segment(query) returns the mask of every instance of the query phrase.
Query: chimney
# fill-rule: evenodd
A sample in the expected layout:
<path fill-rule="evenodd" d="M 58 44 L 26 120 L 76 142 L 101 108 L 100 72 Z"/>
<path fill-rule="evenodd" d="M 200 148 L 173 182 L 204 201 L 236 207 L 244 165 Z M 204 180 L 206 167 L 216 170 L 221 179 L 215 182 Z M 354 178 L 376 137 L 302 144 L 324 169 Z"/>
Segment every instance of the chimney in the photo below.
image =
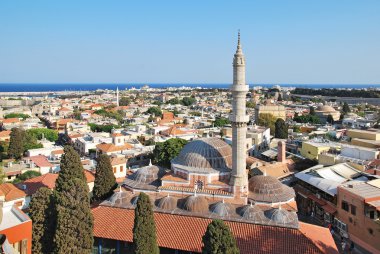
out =
<path fill-rule="evenodd" d="M 279 140 L 277 149 L 278 153 L 277 158 L 278 162 L 283 163 L 287 162 L 286 161 L 286 145 L 284 141 L 280 141 Z"/>

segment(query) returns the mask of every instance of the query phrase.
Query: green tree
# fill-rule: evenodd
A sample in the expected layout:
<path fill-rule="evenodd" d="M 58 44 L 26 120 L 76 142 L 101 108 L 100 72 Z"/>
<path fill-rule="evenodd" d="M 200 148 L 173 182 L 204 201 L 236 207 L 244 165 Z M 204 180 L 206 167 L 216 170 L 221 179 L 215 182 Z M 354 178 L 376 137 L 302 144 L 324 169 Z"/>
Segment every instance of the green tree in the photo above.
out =
<path fill-rule="evenodd" d="M 204 236 L 202 238 L 203 245 L 202 250 L 202 254 L 239 254 L 240 252 L 236 245 L 236 241 L 229 228 L 223 221 L 219 219 L 214 219 L 208 226 Z"/>
<path fill-rule="evenodd" d="M 350 108 L 348 104 L 346 103 L 348 102 L 344 102 L 342 109 L 342 113 L 345 115 L 350 112 Z"/>
<path fill-rule="evenodd" d="M 311 115 L 315 115 L 315 110 L 313 106 L 310 106 L 309 111 L 310 116 Z"/>
<path fill-rule="evenodd" d="M 55 228 L 55 223 L 53 214 L 54 210 L 52 191 L 45 187 L 41 187 L 33 195 L 31 201 L 29 205 L 29 216 L 33 222 L 32 227 L 32 253 L 38 253 L 49 254 L 53 248 L 53 239 Z"/>
<path fill-rule="evenodd" d="M 194 104 L 195 102 L 196 104 L 196 99 L 192 97 L 184 97 L 181 102 L 183 102 L 181 103 L 185 106 L 189 106 Z"/>
<path fill-rule="evenodd" d="M 221 117 L 217 117 L 213 123 L 215 127 L 222 127 L 228 124 L 230 124 L 230 120 L 227 118 Z"/>
<path fill-rule="evenodd" d="M 24 152 L 26 152 L 31 149 L 43 148 L 42 147 L 44 146 L 40 143 L 38 143 L 38 141 L 36 137 L 32 134 L 28 132 L 23 131 L 22 133 L 23 137 L 23 148 Z"/>
<path fill-rule="evenodd" d="M 152 114 L 159 117 L 162 117 L 162 110 L 158 107 L 151 107 L 145 112 L 148 114 Z"/>
<path fill-rule="evenodd" d="M 331 114 L 330 113 L 327 117 L 326 122 L 332 124 L 334 123 L 334 120 Z"/>
<path fill-rule="evenodd" d="M 84 253 L 88 254 L 92 253 L 93 243 L 93 218 L 90 207 L 90 203 L 87 184 L 81 178 L 72 177 L 67 180 L 61 188 L 54 192 L 56 217 L 56 228 L 54 236 L 54 253 L 60 254 L 69 253 Z"/>
<path fill-rule="evenodd" d="M 284 120 L 280 118 L 278 118 L 275 123 L 275 138 L 283 139 L 287 139 L 288 137 L 288 127 Z"/>
<path fill-rule="evenodd" d="M 142 192 L 139 195 L 137 203 L 135 210 L 134 224 L 133 231 L 133 248 L 135 254 L 159 254 L 159 248 L 157 244 L 156 229 L 152 207 L 149 196 Z"/>
<path fill-rule="evenodd" d="M 246 103 L 246 107 L 249 108 L 255 108 L 256 107 L 256 103 L 252 101 L 247 101 Z"/>
<path fill-rule="evenodd" d="M 273 136 L 275 129 L 275 125 L 276 117 L 269 113 L 260 113 L 259 116 L 258 123 L 260 126 L 264 126 L 271 129 L 270 130 L 270 131 Z"/>
<path fill-rule="evenodd" d="M 23 154 L 24 150 L 23 143 L 23 130 L 19 128 L 12 128 L 10 136 L 10 141 L 8 149 L 8 156 L 11 158 L 17 159 L 17 160 L 21 158 Z"/>
<path fill-rule="evenodd" d="M 93 200 L 103 200 L 111 195 L 116 186 L 116 181 L 109 156 L 105 154 L 103 154 L 98 157 L 97 162 L 95 177 L 93 192 Z"/>
<path fill-rule="evenodd" d="M 19 183 L 25 181 L 25 180 L 40 176 L 41 176 L 41 173 L 33 170 L 29 170 L 25 172 L 18 176 L 13 182 L 14 183 Z"/>
<path fill-rule="evenodd" d="M 177 138 L 173 138 L 164 142 L 156 143 L 156 145 L 153 151 L 154 161 L 158 164 L 165 167 L 170 167 L 171 161 L 173 159 L 178 155 L 181 150 L 182 150 L 183 146 L 187 144 L 187 141 L 183 139 Z"/>
<path fill-rule="evenodd" d="M 176 105 L 177 104 L 181 104 L 180 98 L 179 100 L 176 96 L 175 98 L 173 98 L 167 101 L 167 104 Z"/>
<path fill-rule="evenodd" d="M 130 105 L 131 101 L 130 98 L 126 97 L 122 97 L 119 101 L 119 105 L 122 106 L 126 106 Z"/>
<path fill-rule="evenodd" d="M 0 184 L 4 183 L 5 181 L 5 179 L 3 179 L 7 176 L 5 174 L 2 166 L 0 166 Z"/>
<path fill-rule="evenodd" d="M 20 113 L 11 113 L 4 116 L 5 119 L 12 118 L 21 118 L 25 120 L 25 119 L 30 117 L 31 116 L 26 114 Z"/>
<path fill-rule="evenodd" d="M 52 142 L 53 142 L 57 141 L 59 137 L 58 132 L 58 131 L 50 129 L 44 128 L 33 128 L 35 129 L 30 129 L 25 132 L 39 140 L 43 139 L 44 138 Z"/>

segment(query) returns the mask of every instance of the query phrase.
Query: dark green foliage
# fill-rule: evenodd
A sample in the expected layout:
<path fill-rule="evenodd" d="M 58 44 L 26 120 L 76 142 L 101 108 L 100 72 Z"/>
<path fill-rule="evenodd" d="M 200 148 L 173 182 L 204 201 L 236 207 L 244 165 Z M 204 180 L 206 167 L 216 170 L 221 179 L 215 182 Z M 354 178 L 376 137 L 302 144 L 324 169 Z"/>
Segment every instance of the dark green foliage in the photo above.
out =
<path fill-rule="evenodd" d="M 2 161 L 4 159 L 8 159 L 9 155 L 8 157 L 8 151 L 9 143 L 5 141 L 0 141 L 0 161 Z"/>
<path fill-rule="evenodd" d="M 193 111 L 189 112 L 189 115 L 194 116 L 201 116 L 202 114 L 200 113 L 202 112 Z"/>
<path fill-rule="evenodd" d="M 151 103 L 158 106 L 161 106 L 163 103 L 160 101 L 156 100 Z"/>
<path fill-rule="evenodd" d="M 30 117 L 31 116 L 26 114 L 20 113 L 11 113 L 4 116 L 5 119 L 12 118 L 21 118 L 25 120 L 25 119 Z"/>
<path fill-rule="evenodd" d="M 294 94 L 309 95 L 335 96 L 340 97 L 352 97 L 361 98 L 359 97 L 366 98 L 380 98 L 380 91 L 378 91 L 374 89 L 356 89 L 352 90 L 332 89 L 325 88 L 319 89 L 297 88 L 291 92 Z"/>
<path fill-rule="evenodd" d="M 17 159 L 17 160 L 21 158 L 23 154 L 24 150 L 23 143 L 23 136 L 24 136 L 23 132 L 24 132 L 22 129 L 18 128 L 12 128 L 10 136 L 10 141 L 8 149 L 8 156 L 11 158 Z"/>
<path fill-rule="evenodd" d="M 157 244 L 156 229 L 151 202 L 150 201 L 149 196 L 144 193 L 140 193 L 138 199 L 137 204 L 135 210 L 135 214 L 133 232 L 133 246 L 135 254 L 159 254 L 159 248 Z"/>
<path fill-rule="evenodd" d="M 230 120 L 228 118 L 218 117 L 217 117 L 213 123 L 215 127 L 222 127 L 228 124 L 230 124 Z"/>
<path fill-rule="evenodd" d="M 316 115 L 312 115 L 308 114 L 310 115 L 306 115 L 296 116 L 294 117 L 293 120 L 299 123 L 307 123 L 320 124 L 321 122 L 319 118 L 320 117 L 314 116 Z"/>
<path fill-rule="evenodd" d="M 334 123 L 334 120 L 331 114 L 330 113 L 327 117 L 326 122 L 332 124 Z"/>
<path fill-rule="evenodd" d="M 184 106 L 188 106 L 193 105 L 196 101 L 196 99 L 192 97 L 184 97 L 181 102 Z"/>
<path fill-rule="evenodd" d="M 348 106 L 347 102 L 344 102 L 342 109 L 342 112 L 344 115 L 350 112 L 351 111 L 349 105 Z"/>
<path fill-rule="evenodd" d="M 103 109 L 93 112 L 96 114 L 106 117 L 111 118 L 117 120 L 120 124 L 123 120 L 123 116 L 119 111 L 115 111 L 111 110 L 108 111 L 104 109 Z"/>
<path fill-rule="evenodd" d="M 80 158 L 78 154 L 74 149 L 73 147 L 69 146 L 65 146 L 64 151 L 64 153 L 61 159 L 60 168 L 60 172 L 58 177 L 56 181 L 55 189 L 59 192 L 63 190 L 67 189 L 67 182 L 76 178 L 80 179 L 83 183 L 87 186 L 83 167 L 81 163 Z M 87 190 L 88 192 L 88 187 Z"/>
<path fill-rule="evenodd" d="M 39 176 L 41 176 L 41 173 L 36 171 L 30 170 L 27 171 L 18 176 L 13 182 L 14 183 L 18 183 L 26 180 L 32 178 Z"/>
<path fill-rule="evenodd" d="M 39 140 L 41 140 L 43 137 L 52 142 L 54 142 L 58 140 L 58 132 L 55 130 L 44 128 L 33 128 L 35 129 L 30 129 L 25 132 Z"/>
<path fill-rule="evenodd" d="M 93 241 L 93 217 L 91 211 L 87 184 L 81 179 L 72 176 L 72 177 L 68 179 L 60 189 L 55 191 L 54 195 L 55 199 L 56 223 L 56 228 L 54 236 L 54 253 L 60 254 L 69 253 L 88 254 L 92 253 Z"/>
<path fill-rule="evenodd" d="M 229 228 L 223 221 L 219 219 L 214 219 L 208 226 L 204 236 L 202 238 L 203 245 L 202 250 L 202 254 L 239 254 L 240 252 L 236 245 L 236 241 Z"/>
<path fill-rule="evenodd" d="M 173 98 L 167 101 L 167 104 L 173 104 L 171 105 L 181 104 L 181 100 L 180 99 L 176 97 L 177 98 Z"/>
<path fill-rule="evenodd" d="M 165 167 L 170 167 L 171 161 L 173 159 L 177 156 L 182 149 L 184 145 L 188 143 L 186 140 L 178 138 L 173 138 L 164 142 L 158 143 L 157 142 L 153 152 L 153 154 L 155 163 Z"/>
<path fill-rule="evenodd" d="M 105 154 L 101 154 L 97 160 L 96 172 L 95 177 L 93 192 L 93 200 L 103 200 L 109 197 L 113 192 L 116 186 L 116 181 L 109 156 Z"/>
<path fill-rule="evenodd" d="M 2 167 L 1 165 L 0 167 L 0 184 L 4 183 L 6 181 L 4 179 L 6 176 Z"/>
<path fill-rule="evenodd" d="M 247 101 L 246 103 L 246 107 L 249 108 L 255 108 L 256 107 L 256 103 L 252 101 Z"/>
<path fill-rule="evenodd" d="M 130 98 L 126 97 L 122 97 L 119 101 L 119 106 L 128 106 L 131 102 Z"/>
<path fill-rule="evenodd" d="M 52 190 L 45 187 L 42 187 L 33 195 L 29 207 L 29 215 L 33 223 L 32 248 L 32 253 L 41 253 L 46 254 L 50 253 L 53 248 L 53 239 L 55 228 L 55 223 L 53 214 L 54 210 L 54 205 L 52 193 Z"/>
<path fill-rule="evenodd" d="M 106 132 L 111 133 L 112 129 L 119 128 L 119 126 L 117 125 L 111 125 L 113 124 L 107 125 L 99 125 L 91 123 L 87 124 L 90 126 L 91 131 L 96 132 Z"/>
<path fill-rule="evenodd" d="M 162 117 L 162 110 L 158 107 L 151 107 L 145 112 L 148 114 L 154 115 L 154 116 L 158 117 Z"/>
<path fill-rule="evenodd" d="M 44 146 L 40 143 L 38 143 L 38 141 L 36 137 L 32 134 L 28 132 L 23 131 L 23 146 L 24 152 L 29 151 L 27 150 L 41 148 Z"/>
<path fill-rule="evenodd" d="M 275 123 L 275 138 L 283 139 L 287 139 L 288 137 L 288 126 L 283 119 L 279 118 L 278 118 Z"/>
<path fill-rule="evenodd" d="M 315 110 L 313 106 L 310 106 L 309 111 L 310 116 L 311 115 L 315 115 Z"/>
<path fill-rule="evenodd" d="M 260 113 L 259 116 L 258 123 L 260 126 L 264 126 L 268 128 L 270 128 L 270 133 L 273 135 L 275 131 L 275 125 L 276 117 L 269 113 Z"/>
<path fill-rule="evenodd" d="M 176 109 L 172 110 L 174 111 L 170 111 L 175 115 L 173 116 L 179 116 L 177 115 L 182 113 L 182 112 Z"/>

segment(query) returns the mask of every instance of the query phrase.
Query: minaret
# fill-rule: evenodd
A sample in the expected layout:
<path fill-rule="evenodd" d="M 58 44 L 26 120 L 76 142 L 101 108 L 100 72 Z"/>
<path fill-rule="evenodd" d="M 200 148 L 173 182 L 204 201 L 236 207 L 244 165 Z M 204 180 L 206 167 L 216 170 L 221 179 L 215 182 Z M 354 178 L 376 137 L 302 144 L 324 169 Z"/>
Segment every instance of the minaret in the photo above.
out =
<path fill-rule="evenodd" d="M 119 90 L 117 86 L 116 93 L 116 98 L 117 102 L 116 103 L 117 107 L 119 107 Z"/>
<path fill-rule="evenodd" d="M 246 95 L 249 89 L 245 79 L 245 58 L 243 54 L 240 42 L 240 30 L 238 36 L 238 43 L 236 52 L 233 61 L 233 83 L 231 87 L 232 97 L 233 95 L 232 106 L 232 112 L 229 119 L 230 119 L 232 126 L 232 159 L 233 163 L 232 168 L 232 172 L 230 182 L 236 197 L 240 195 L 248 192 L 248 181 L 246 171 L 246 140 L 247 124 L 249 120 L 249 116 L 246 113 Z"/>

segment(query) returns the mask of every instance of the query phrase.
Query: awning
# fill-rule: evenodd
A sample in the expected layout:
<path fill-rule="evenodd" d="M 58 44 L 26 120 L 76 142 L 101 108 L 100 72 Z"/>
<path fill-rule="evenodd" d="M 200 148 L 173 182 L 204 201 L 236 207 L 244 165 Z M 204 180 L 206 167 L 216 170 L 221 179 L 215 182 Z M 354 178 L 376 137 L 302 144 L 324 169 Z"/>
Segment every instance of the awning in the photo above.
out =
<path fill-rule="evenodd" d="M 321 206 L 327 205 L 326 204 L 326 202 L 318 198 L 313 194 L 309 194 L 308 197 L 309 198 L 320 205 Z"/>
<path fill-rule="evenodd" d="M 327 204 L 321 207 L 325 210 L 324 211 L 332 215 L 336 213 L 337 211 L 337 209 L 329 204 Z"/>

